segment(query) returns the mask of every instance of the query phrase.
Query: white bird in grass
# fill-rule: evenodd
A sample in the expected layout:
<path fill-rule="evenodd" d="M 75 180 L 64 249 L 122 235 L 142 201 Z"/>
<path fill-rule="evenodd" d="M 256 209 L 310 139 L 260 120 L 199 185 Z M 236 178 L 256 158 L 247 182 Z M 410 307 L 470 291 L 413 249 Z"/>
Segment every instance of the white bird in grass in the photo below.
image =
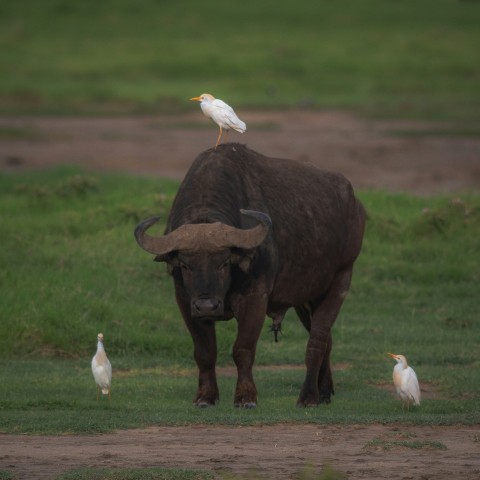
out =
<path fill-rule="evenodd" d="M 244 133 L 246 130 L 246 124 L 238 118 L 233 109 L 227 104 L 221 100 L 214 97 L 207 93 L 205 93 L 200 96 L 191 98 L 190 100 L 200 101 L 200 106 L 205 116 L 209 117 L 218 125 L 220 129 L 215 148 L 216 149 L 221 139 L 224 129 L 227 133 L 227 137 L 230 129 L 232 129 L 240 133 Z"/>
<path fill-rule="evenodd" d="M 97 351 L 93 358 L 91 363 L 93 375 L 97 386 L 97 399 L 98 401 L 100 389 L 103 395 L 108 395 L 110 400 L 111 394 L 112 366 L 106 354 L 103 343 L 104 337 L 102 333 L 97 334 Z"/>
<path fill-rule="evenodd" d="M 393 381 L 398 395 L 404 405 L 410 406 L 410 404 L 417 406 L 419 406 L 421 397 L 420 388 L 417 377 L 414 370 L 407 364 L 407 360 L 405 356 L 388 353 L 389 356 L 396 360 L 397 363 L 393 370 Z"/>

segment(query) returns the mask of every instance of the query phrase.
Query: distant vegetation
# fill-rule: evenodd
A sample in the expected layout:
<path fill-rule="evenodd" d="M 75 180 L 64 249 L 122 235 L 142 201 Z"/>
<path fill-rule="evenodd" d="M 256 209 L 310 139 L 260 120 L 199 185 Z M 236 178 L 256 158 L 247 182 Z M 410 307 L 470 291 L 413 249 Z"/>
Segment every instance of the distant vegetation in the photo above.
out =
<path fill-rule="evenodd" d="M 368 0 L 302 0 L 291 2 L 245 0 L 234 4 L 214 0 L 173 2 L 149 0 L 138 2 L 115 0 L 73 2 L 69 0 L 24 0 L 17 2 L 3 2 L 0 6 L 0 113 L 56 113 L 65 114 L 175 112 L 190 109 L 187 99 L 207 90 L 239 107 L 261 107 L 349 108 L 372 114 L 478 121 L 480 102 L 478 48 L 480 44 L 480 2 L 452 0 L 404 0 L 400 1 Z"/>

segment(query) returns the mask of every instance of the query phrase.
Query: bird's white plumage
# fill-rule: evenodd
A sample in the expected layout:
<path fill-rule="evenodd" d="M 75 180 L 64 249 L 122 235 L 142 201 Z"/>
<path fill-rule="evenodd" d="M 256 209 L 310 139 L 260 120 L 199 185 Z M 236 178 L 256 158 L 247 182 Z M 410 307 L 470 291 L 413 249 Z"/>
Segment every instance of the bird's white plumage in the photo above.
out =
<path fill-rule="evenodd" d="M 97 387 L 97 391 L 101 390 L 102 394 L 110 396 L 111 392 L 112 372 L 112 366 L 106 354 L 103 343 L 103 334 L 99 333 L 97 337 L 97 349 L 96 353 L 92 359 L 91 365 L 93 374 Z"/>
<path fill-rule="evenodd" d="M 389 353 L 390 356 L 395 359 L 397 363 L 393 370 L 393 380 L 397 394 L 404 404 L 408 405 L 412 404 L 416 406 L 420 405 L 421 396 L 419 383 L 415 371 L 408 365 L 406 357 L 402 355 L 397 355 Z"/>
<path fill-rule="evenodd" d="M 240 120 L 231 107 L 220 99 L 215 99 L 211 102 L 203 100 L 200 105 L 205 115 L 212 118 L 214 122 L 225 130 L 233 129 L 241 133 L 246 132 L 246 124 Z"/>
<path fill-rule="evenodd" d="M 224 129 L 227 132 L 232 129 L 240 133 L 244 133 L 246 130 L 246 124 L 238 118 L 232 107 L 223 101 L 214 97 L 207 93 L 205 93 L 200 96 L 191 98 L 191 100 L 195 100 L 200 102 L 200 106 L 205 116 L 209 117 L 219 126 L 220 130 L 215 147 L 217 147 L 222 135 Z"/>

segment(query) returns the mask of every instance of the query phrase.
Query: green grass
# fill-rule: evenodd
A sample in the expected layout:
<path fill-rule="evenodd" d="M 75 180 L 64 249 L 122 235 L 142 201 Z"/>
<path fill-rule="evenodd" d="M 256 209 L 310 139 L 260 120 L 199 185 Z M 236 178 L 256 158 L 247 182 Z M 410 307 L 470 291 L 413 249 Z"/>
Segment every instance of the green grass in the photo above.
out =
<path fill-rule="evenodd" d="M 347 478 L 346 474 L 335 469 L 328 463 L 319 471 L 314 467 L 310 465 L 306 465 L 303 469 L 288 476 L 293 480 L 346 480 Z M 224 480 L 243 480 L 247 478 L 253 480 L 266 480 L 271 478 L 271 473 L 270 475 L 266 472 L 256 470 L 252 470 L 247 473 L 242 475 L 236 475 L 231 473 L 223 472 L 215 477 Z"/>
<path fill-rule="evenodd" d="M 0 480 L 17 480 L 18 478 L 11 472 L 7 470 L 0 470 Z"/>
<path fill-rule="evenodd" d="M 159 468 L 130 468 L 126 469 L 106 468 L 96 469 L 98 468 L 84 468 L 75 470 L 56 477 L 56 480 L 212 480 L 214 477 L 210 472 L 175 469 Z"/>
<path fill-rule="evenodd" d="M 66 0 L 24 0 L 20 2 L 2 2 L 0 9 L 0 113 L 104 113 L 175 112 L 194 108 L 187 99 L 208 90 L 239 107 L 296 107 L 355 108 L 367 113 L 412 117 L 440 117 L 478 123 L 480 66 L 478 58 L 480 3 L 451 0 L 434 0 L 391 2 L 380 0 L 359 0 L 281 2 L 270 0 L 260 2 L 249 0 L 233 5 L 212 0 L 173 2 L 146 0 L 134 3 L 124 0 L 70 2 Z"/>
<path fill-rule="evenodd" d="M 415 440 L 411 441 L 407 440 L 390 440 L 374 439 L 368 443 L 365 447 L 367 449 L 375 449 L 390 450 L 398 448 L 403 448 L 415 450 L 447 450 L 446 446 L 440 442 L 436 441 L 424 440 Z"/>
<path fill-rule="evenodd" d="M 0 384 L 9 386 L 0 390 L 0 432 L 55 433 L 97 432 L 155 424 L 170 425 L 201 423 L 229 425 L 284 422 L 337 423 L 401 422 L 431 425 L 480 422 L 477 399 L 480 393 L 478 346 L 480 334 L 477 303 L 479 278 L 478 255 L 480 248 L 480 195 L 462 195 L 457 198 L 438 196 L 425 198 L 380 192 L 359 192 L 369 214 L 363 251 L 356 265 L 352 287 L 334 327 L 333 364 L 336 393 L 331 405 L 313 409 L 296 409 L 295 404 L 302 382 L 306 333 L 293 313 L 287 314 L 279 343 L 274 343 L 268 318 L 258 345 L 255 374 L 259 395 L 259 408 L 249 411 L 232 408 L 235 377 L 231 369 L 219 370 L 221 401 L 214 409 L 200 410 L 191 405 L 197 382 L 192 353 L 192 343 L 174 301 L 173 286 L 164 265 L 156 263 L 133 240 L 133 229 L 138 221 L 156 213 L 166 219 L 178 182 L 121 175 L 97 175 L 65 167 L 49 171 L 0 175 L 0 220 L 2 227 L 2 248 L 0 252 Z M 379 387 L 391 382 L 392 362 L 385 352 L 405 353 L 421 382 L 435 392 L 434 398 L 425 398 L 420 408 L 405 410 L 391 392 Z M 114 369 L 112 401 L 96 401 L 90 362 L 99 330 L 105 334 L 106 347 Z M 235 320 L 218 324 L 219 366 L 233 367 L 231 351 L 236 329 Z"/>
<path fill-rule="evenodd" d="M 199 471 L 158 468 L 145 468 L 125 469 L 103 468 L 99 469 L 95 468 L 84 468 L 72 471 L 57 477 L 56 480 L 167 480 L 208 480 L 212 479 L 237 480 L 248 478 L 254 480 L 261 480 L 269 478 L 269 476 L 260 472 L 252 471 L 245 475 L 240 476 L 226 472 L 216 472 L 215 475 L 209 472 Z M 347 478 L 344 474 L 334 469 L 328 463 L 319 473 L 312 467 L 307 466 L 293 477 L 302 480 L 343 480 Z M 9 480 L 15 478 L 11 477 L 5 477 Z"/>
<path fill-rule="evenodd" d="M 417 439 L 417 434 L 406 431 L 398 431 L 396 432 L 387 434 L 382 438 L 375 438 L 367 443 L 364 447 L 364 449 L 371 450 L 378 450 L 389 451 L 395 449 L 428 450 L 447 450 L 447 447 L 442 443 L 438 441 Z"/>
<path fill-rule="evenodd" d="M 466 137 L 470 138 L 475 137 L 480 137 L 480 124 L 476 126 L 471 127 L 467 126 L 460 126 L 456 128 L 440 128 L 412 129 L 402 129 L 390 130 L 387 134 L 400 137 L 416 137 L 420 138 L 427 137 L 442 137 L 446 138 L 457 137 Z"/>
<path fill-rule="evenodd" d="M 239 476 L 228 472 L 220 472 L 216 471 L 215 474 L 202 470 L 190 470 L 152 467 L 150 468 L 102 468 L 86 467 L 69 471 L 65 473 L 55 477 L 55 480 L 211 480 L 215 479 L 230 480 L 239 480 L 247 478 L 254 480 L 263 480 L 269 478 L 268 474 L 264 474 L 256 471 L 251 471 L 246 475 Z M 319 473 L 314 467 L 307 466 L 295 474 L 294 478 L 301 480 L 346 480 L 346 475 L 327 464 Z M 0 470 L 0 480 L 18 480 L 17 476 L 10 472 L 5 470 Z"/>
<path fill-rule="evenodd" d="M 41 139 L 41 135 L 36 131 L 32 128 L 26 127 L 0 126 L 0 140 L 6 140 L 4 139 L 13 140 L 18 140 L 37 141 Z"/>

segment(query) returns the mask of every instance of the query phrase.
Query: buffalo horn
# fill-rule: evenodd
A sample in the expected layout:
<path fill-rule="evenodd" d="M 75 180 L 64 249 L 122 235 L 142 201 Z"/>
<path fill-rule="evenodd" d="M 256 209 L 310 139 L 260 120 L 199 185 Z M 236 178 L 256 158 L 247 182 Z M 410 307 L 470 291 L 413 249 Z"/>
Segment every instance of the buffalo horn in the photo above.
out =
<path fill-rule="evenodd" d="M 158 256 L 164 255 L 176 250 L 213 250 L 234 247 L 245 249 L 251 249 L 256 247 L 265 240 L 271 226 L 271 219 L 266 213 L 250 210 L 240 210 L 243 215 L 255 218 L 260 223 L 251 229 L 241 229 L 220 222 L 201 224 L 185 224 L 165 235 L 157 237 L 145 233 L 161 217 L 152 217 L 137 225 L 134 234 L 139 245 L 145 250 Z"/>

